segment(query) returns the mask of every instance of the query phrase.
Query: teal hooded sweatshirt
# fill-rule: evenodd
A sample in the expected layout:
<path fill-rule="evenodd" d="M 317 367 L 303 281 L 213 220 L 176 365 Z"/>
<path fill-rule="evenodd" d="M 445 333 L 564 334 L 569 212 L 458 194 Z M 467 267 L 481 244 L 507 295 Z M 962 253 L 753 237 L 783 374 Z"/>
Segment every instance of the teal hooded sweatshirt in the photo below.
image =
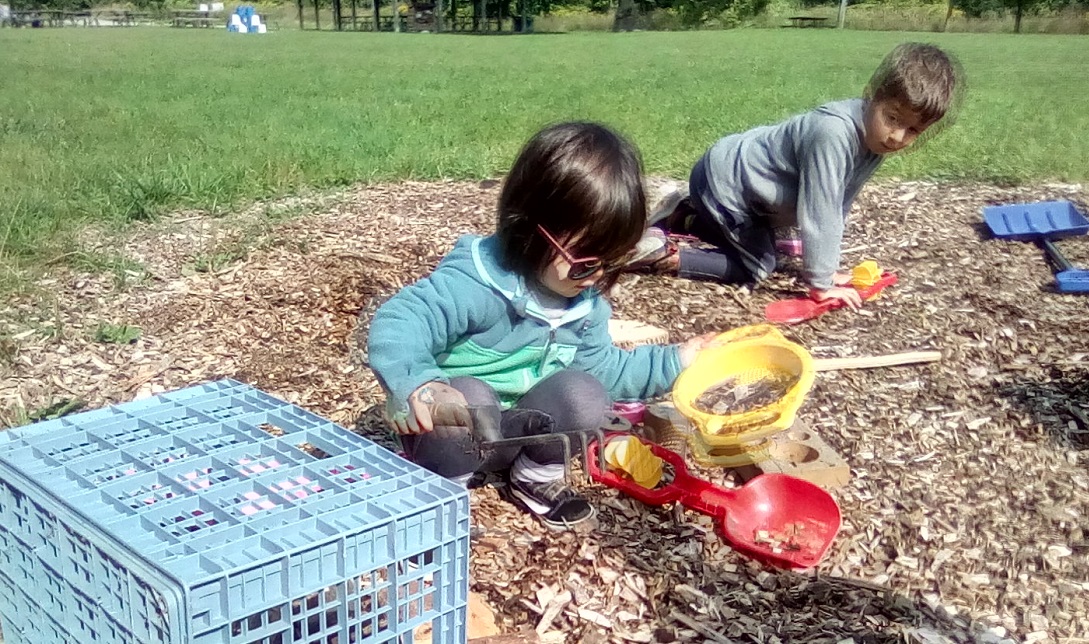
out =
<path fill-rule="evenodd" d="M 401 290 L 377 310 L 368 333 L 368 360 L 396 409 L 406 410 L 409 395 L 427 381 L 448 382 L 452 377 L 471 376 L 486 382 L 497 392 L 504 407 L 510 407 L 537 383 L 563 368 L 588 372 L 600 381 L 614 400 L 646 399 L 667 392 L 682 369 L 677 345 L 648 345 L 625 351 L 613 345 L 607 328 L 612 308 L 596 289 L 590 289 L 572 299 L 564 316 L 550 320 L 531 297 L 523 277 L 500 267 L 498 238 L 464 236 L 429 276 Z"/>

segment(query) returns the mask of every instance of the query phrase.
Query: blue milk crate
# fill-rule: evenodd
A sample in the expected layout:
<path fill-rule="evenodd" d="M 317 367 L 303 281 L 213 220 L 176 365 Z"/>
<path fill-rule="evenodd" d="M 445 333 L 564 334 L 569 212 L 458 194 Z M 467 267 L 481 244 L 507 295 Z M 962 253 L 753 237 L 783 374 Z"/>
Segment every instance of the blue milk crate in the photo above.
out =
<path fill-rule="evenodd" d="M 416 628 L 430 623 L 435 644 L 462 644 L 467 638 L 469 511 L 467 491 L 322 418 L 242 383 L 224 380 L 0 433 L 0 619 L 7 644 L 55 644 L 66 642 L 145 644 L 411 643 Z"/>

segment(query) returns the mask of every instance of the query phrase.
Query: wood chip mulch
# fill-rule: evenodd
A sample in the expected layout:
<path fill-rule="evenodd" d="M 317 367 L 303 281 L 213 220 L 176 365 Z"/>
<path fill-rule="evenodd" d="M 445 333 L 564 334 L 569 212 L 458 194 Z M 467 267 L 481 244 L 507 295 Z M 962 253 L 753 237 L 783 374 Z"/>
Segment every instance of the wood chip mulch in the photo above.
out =
<path fill-rule="evenodd" d="M 601 524 L 592 535 L 551 533 L 499 499 L 493 488 L 473 491 L 472 587 L 487 598 L 505 632 L 534 627 L 546 642 L 1089 642 L 1089 298 L 1053 293 L 1043 251 L 1031 243 L 990 240 L 979 222 L 982 205 L 1071 198 L 1085 211 L 1089 193 L 1079 186 L 1053 185 L 1007 188 L 986 185 L 886 182 L 865 188 L 848 225 L 846 264 L 872 258 L 901 275 L 900 283 L 858 313 L 836 312 L 784 332 L 820 357 L 847 357 L 935 348 L 944 355 L 937 364 L 822 373 L 800 414 L 853 468 L 849 484 L 834 493 L 845 515 L 842 530 L 823 564 L 809 573 L 780 572 L 747 561 L 722 542 L 707 519 L 672 508 L 648 508 L 594 484 L 584 487 L 600 508 Z M 388 184 L 256 205 L 222 220 L 185 212 L 137 230 L 124 238 L 88 234 L 87 254 L 122 255 L 140 263 L 142 269 L 84 274 L 59 266 L 0 313 L 0 427 L 25 423 L 28 417 L 93 408 L 227 376 L 245 381 L 392 446 L 375 407 L 381 393 L 357 346 L 375 302 L 430 271 L 460 234 L 490 232 L 498 185 L 493 181 Z M 800 294 L 789 270 L 754 289 L 642 275 L 626 276 L 612 298 L 617 316 L 668 328 L 674 340 L 759 322 L 767 302 Z M 140 339 L 122 345 L 97 342 L 102 323 L 139 326 Z M 1089 267 L 1089 242 L 1060 241 L 1073 262 Z M 724 473 L 693 468 L 704 476 L 721 480 Z"/>

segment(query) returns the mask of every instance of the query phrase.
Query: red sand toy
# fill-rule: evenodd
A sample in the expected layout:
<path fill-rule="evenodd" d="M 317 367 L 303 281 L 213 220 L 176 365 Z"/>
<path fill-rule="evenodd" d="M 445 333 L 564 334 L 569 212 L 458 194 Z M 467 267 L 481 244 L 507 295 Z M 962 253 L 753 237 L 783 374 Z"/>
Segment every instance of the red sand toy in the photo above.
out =
<path fill-rule="evenodd" d="M 819 301 L 809 298 L 799 298 L 795 299 L 783 300 L 770 303 L 765 310 L 766 319 L 770 322 L 780 324 L 795 324 L 818 317 L 829 311 L 845 307 L 846 303 L 842 300 L 834 299 Z M 885 272 L 871 285 L 857 289 L 863 301 L 868 301 L 875 298 L 887 287 L 897 283 L 898 279 L 896 274 L 889 272 Z"/>
<path fill-rule="evenodd" d="M 724 539 L 739 552 L 776 567 L 799 569 L 809 568 L 819 563 L 835 538 L 841 523 L 840 510 L 832 496 L 818 486 L 798 478 L 783 474 L 762 474 L 737 489 L 726 489 L 690 475 L 681 456 L 657 445 L 642 441 L 653 453 L 673 468 L 672 481 L 667 477 L 652 490 L 641 486 L 633 480 L 611 470 L 602 470 L 598 457 L 601 441 L 596 441 L 589 446 L 587 462 L 591 478 L 623 492 L 644 503 L 658 505 L 675 502 L 716 519 L 716 527 Z M 606 442 L 615 438 L 638 438 L 630 435 L 613 433 L 606 436 Z"/>

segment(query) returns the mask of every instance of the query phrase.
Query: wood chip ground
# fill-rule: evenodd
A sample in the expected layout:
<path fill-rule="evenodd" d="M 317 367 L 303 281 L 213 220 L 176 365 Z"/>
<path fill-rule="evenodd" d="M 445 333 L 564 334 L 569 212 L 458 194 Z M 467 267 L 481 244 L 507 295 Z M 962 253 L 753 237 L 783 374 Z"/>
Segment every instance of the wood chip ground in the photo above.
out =
<path fill-rule="evenodd" d="M 940 349 L 942 362 L 911 367 L 822 373 L 800 414 L 850 463 L 854 476 L 836 495 L 844 515 L 843 528 L 823 565 L 807 574 L 785 573 L 753 565 L 724 545 L 707 519 L 668 508 L 649 508 L 595 485 L 584 486 L 601 510 L 601 524 L 592 535 L 549 533 L 487 489 L 473 492 L 472 588 L 487 597 L 505 633 L 534 628 L 545 642 L 1088 642 L 1089 618 L 1089 298 L 1050 292 L 1050 269 L 1035 244 L 989 240 L 980 222 L 983 205 L 1072 198 L 1085 209 L 1089 194 L 1079 186 L 1051 185 L 1011 188 L 984 185 L 887 182 L 865 188 L 848 225 L 845 259 L 849 266 L 869 257 L 900 273 L 900 283 L 859 313 L 837 312 L 784 332 L 822 358 Z M 430 271 L 461 234 L 490 232 L 498 186 L 491 181 L 390 184 L 261 204 L 222 219 L 186 212 L 141 228 L 124 238 L 89 232 L 83 251 L 89 257 L 131 259 L 141 267 L 85 274 L 59 264 L 0 313 L 0 425 L 20 424 L 33 412 L 88 409 L 227 376 L 245 381 L 391 446 L 376 410 L 381 393 L 357 345 L 377 301 Z M 759 322 L 767 302 L 800 294 L 789 270 L 755 289 L 628 275 L 611 297 L 617 316 L 667 328 L 674 340 Z M 138 325 L 143 335 L 130 345 L 95 342 L 101 323 Z M 1089 240 L 1060 241 L 1073 262 L 1089 266 Z M 728 484 L 723 471 L 693 470 Z"/>

